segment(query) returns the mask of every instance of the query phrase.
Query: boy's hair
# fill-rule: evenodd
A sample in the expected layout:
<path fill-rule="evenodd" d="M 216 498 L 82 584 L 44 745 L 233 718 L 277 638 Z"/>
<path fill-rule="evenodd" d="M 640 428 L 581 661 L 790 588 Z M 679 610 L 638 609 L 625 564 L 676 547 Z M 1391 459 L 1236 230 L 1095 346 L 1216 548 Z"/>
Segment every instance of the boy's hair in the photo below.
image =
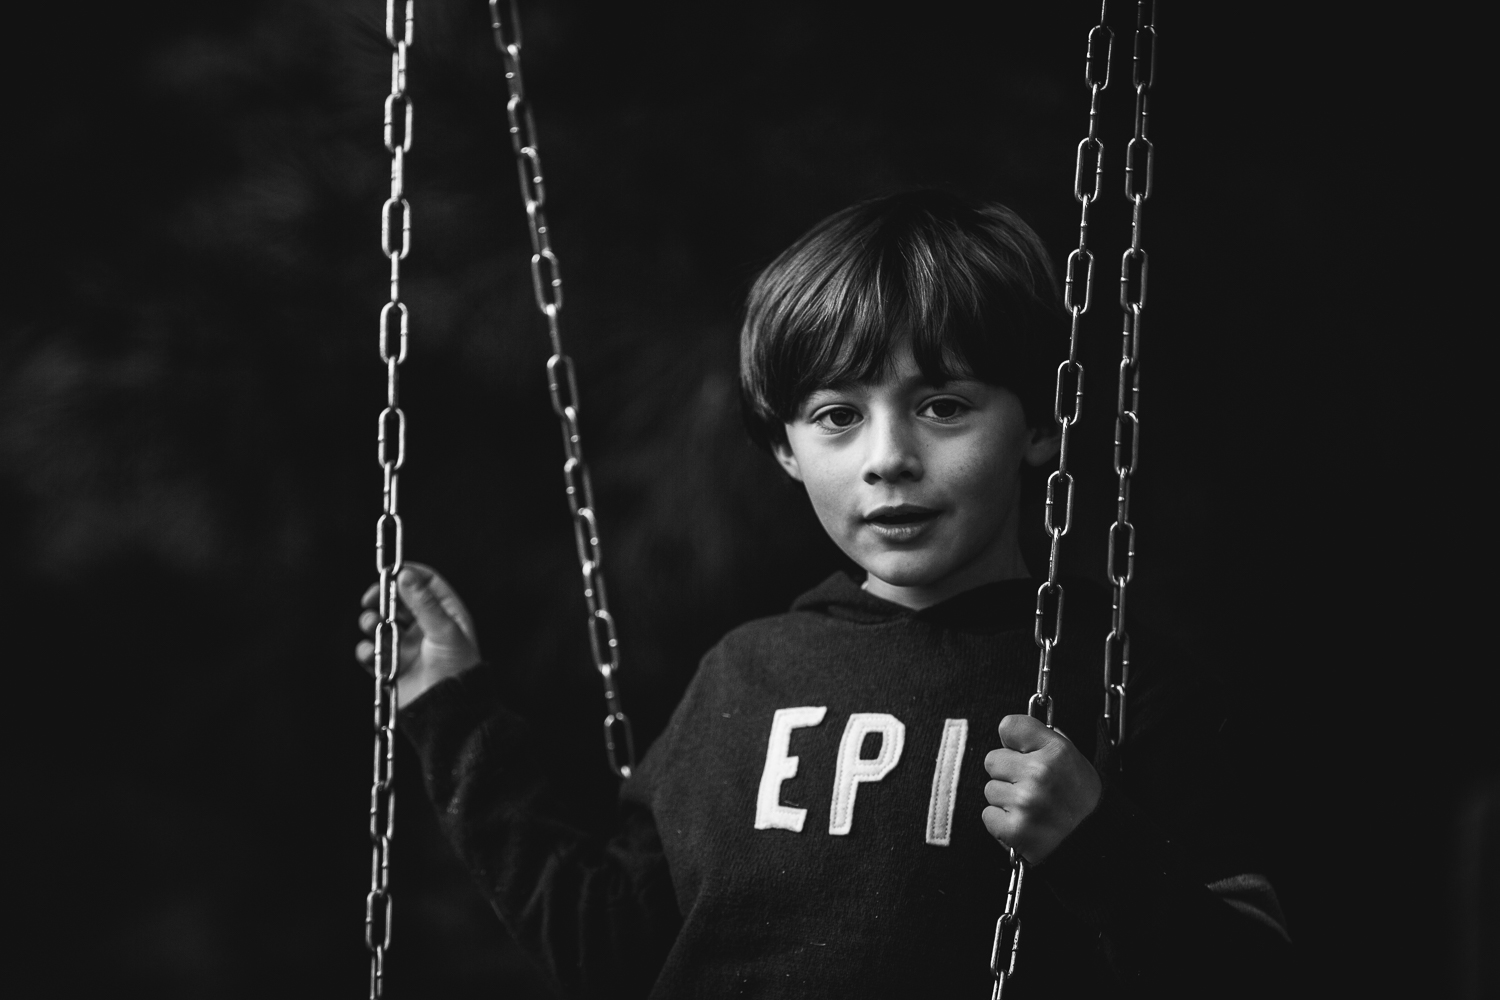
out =
<path fill-rule="evenodd" d="M 895 347 L 908 338 L 918 368 L 933 384 L 967 376 L 1010 389 L 1020 398 L 1030 427 L 1051 421 L 1056 367 L 1065 354 L 1067 322 L 1054 269 L 1037 234 L 1011 210 L 997 203 L 975 204 L 939 190 L 916 190 L 863 201 L 822 220 L 761 272 L 751 291 L 741 335 L 740 372 L 743 409 L 750 435 L 762 448 L 786 442 L 785 426 L 809 394 L 824 386 L 870 381 L 889 369 Z"/>

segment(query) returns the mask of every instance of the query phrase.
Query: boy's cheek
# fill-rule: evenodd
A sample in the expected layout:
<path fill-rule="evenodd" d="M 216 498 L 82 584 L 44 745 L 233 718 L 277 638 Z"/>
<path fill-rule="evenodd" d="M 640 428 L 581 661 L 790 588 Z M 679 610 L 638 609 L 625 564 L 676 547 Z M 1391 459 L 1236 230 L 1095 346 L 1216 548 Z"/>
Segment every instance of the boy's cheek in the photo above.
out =
<path fill-rule="evenodd" d="M 825 531 L 841 546 L 845 543 L 841 539 L 848 538 L 851 542 L 857 533 L 858 519 L 852 515 L 850 491 L 824 482 L 810 481 L 806 482 L 809 499 L 819 520 Z"/>

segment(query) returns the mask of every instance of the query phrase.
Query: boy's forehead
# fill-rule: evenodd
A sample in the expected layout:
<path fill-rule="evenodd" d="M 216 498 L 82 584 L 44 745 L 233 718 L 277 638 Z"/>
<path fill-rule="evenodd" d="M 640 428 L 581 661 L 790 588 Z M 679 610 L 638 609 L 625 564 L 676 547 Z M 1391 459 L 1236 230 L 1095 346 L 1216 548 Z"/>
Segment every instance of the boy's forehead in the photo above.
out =
<path fill-rule="evenodd" d="M 980 380 L 964 375 L 941 375 L 929 377 L 912 365 L 909 370 L 903 366 L 894 370 L 877 373 L 867 378 L 859 379 L 853 378 L 833 380 L 812 389 L 809 396 L 827 393 L 841 393 L 855 391 L 865 391 L 878 388 L 889 388 L 901 390 L 942 389 L 961 384 L 978 382 Z"/>

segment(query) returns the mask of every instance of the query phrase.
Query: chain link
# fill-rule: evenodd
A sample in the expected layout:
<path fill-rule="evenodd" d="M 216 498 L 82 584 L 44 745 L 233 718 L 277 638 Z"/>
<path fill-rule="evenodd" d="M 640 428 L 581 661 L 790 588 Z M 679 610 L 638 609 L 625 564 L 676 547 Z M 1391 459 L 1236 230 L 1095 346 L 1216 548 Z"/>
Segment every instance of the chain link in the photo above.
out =
<path fill-rule="evenodd" d="M 406 417 L 399 404 L 399 370 L 408 353 L 409 311 L 400 296 L 400 264 L 409 254 L 411 242 L 411 213 L 404 186 L 405 158 L 411 147 L 413 111 L 406 89 L 407 57 L 413 38 L 413 0 L 406 0 L 399 19 L 397 0 L 386 0 L 385 34 L 391 49 L 391 90 L 384 103 L 384 144 L 391 157 L 390 191 L 381 214 L 381 249 L 390 262 L 389 301 L 382 307 L 379 318 L 379 358 L 386 369 L 387 401 L 377 420 L 377 461 L 383 471 L 382 510 L 376 525 L 376 566 L 379 577 L 378 623 L 374 635 L 374 745 L 369 820 L 371 855 L 370 887 L 365 906 L 365 941 L 370 954 L 370 999 L 377 1000 L 384 995 L 386 958 L 392 943 L 393 905 L 389 881 L 395 810 L 394 772 L 399 630 L 397 623 L 397 578 L 404 563 L 404 526 L 398 510 L 399 472 L 404 463 L 406 446 Z"/>
<path fill-rule="evenodd" d="M 1090 208 L 1101 193 L 1104 145 L 1099 135 L 1100 96 L 1109 83 L 1113 33 L 1107 25 L 1108 0 L 1102 0 L 1099 22 L 1087 36 L 1085 78 L 1090 94 L 1087 136 L 1078 144 L 1075 158 L 1074 197 L 1080 203 L 1079 246 L 1068 255 L 1065 272 L 1064 303 L 1070 315 L 1068 358 L 1057 368 L 1053 416 L 1060 428 L 1058 468 L 1048 477 L 1043 525 L 1050 539 L 1047 577 L 1036 593 L 1034 640 L 1040 651 L 1036 693 L 1028 701 L 1027 712 L 1051 728 L 1054 721 L 1054 701 L 1050 692 L 1053 655 L 1062 638 L 1065 591 L 1059 579 L 1061 539 L 1069 532 L 1073 520 L 1074 478 L 1068 469 L 1072 428 L 1080 421 L 1084 387 L 1084 368 L 1078 356 L 1082 317 L 1092 305 L 1094 258 L 1088 246 Z M 1002 1000 L 1006 987 L 1016 971 L 1021 929 L 1020 906 L 1028 863 L 1013 848 L 1010 852 L 1011 871 L 1004 908 L 996 923 L 990 963 L 993 979 L 992 1000 Z"/>
<path fill-rule="evenodd" d="M 563 283 L 546 216 L 546 191 L 532 110 L 524 89 L 521 62 L 521 24 L 515 0 L 488 0 L 494 41 L 503 59 L 509 94 L 507 114 L 521 193 L 528 217 L 532 248 L 531 269 L 535 302 L 547 323 L 552 352 L 546 366 L 552 406 L 559 420 L 563 436 L 565 492 L 571 514 L 587 612 L 587 632 L 595 667 L 602 679 L 607 710 L 602 729 L 609 767 L 620 778 L 629 778 L 636 760 L 631 723 L 623 709 L 616 684 L 621 657 L 615 621 L 609 609 L 602 567 L 603 560 L 590 475 L 583 457 L 579 427 L 579 396 L 573 359 L 563 351 L 559 319 L 563 304 Z"/>
<path fill-rule="evenodd" d="M 1119 363 L 1113 463 L 1117 481 L 1115 519 L 1109 530 L 1107 565 L 1113 593 L 1111 627 L 1105 643 L 1103 728 L 1112 746 L 1118 747 L 1125 737 L 1131 641 L 1126 626 L 1127 588 L 1133 576 L 1136 550 L 1136 530 L 1130 519 L 1130 496 L 1133 477 L 1138 467 L 1140 430 L 1139 409 L 1140 400 L 1139 369 L 1143 314 L 1147 296 L 1148 256 L 1142 245 L 1144 205 L 1153 190 L 1154 148 L 1148 136 L 1148 101 L 1155 74 L 1156 34 L 1154 24 L 1155 0 L 1138 0 L 1132 78 L 1135 93 L 1134 132 L 1126 153 L 1125 196 L 1132 204 L 1131 241 L 1121 260 L 1120 303 L 1123 315 L 1121 359 Z"/>

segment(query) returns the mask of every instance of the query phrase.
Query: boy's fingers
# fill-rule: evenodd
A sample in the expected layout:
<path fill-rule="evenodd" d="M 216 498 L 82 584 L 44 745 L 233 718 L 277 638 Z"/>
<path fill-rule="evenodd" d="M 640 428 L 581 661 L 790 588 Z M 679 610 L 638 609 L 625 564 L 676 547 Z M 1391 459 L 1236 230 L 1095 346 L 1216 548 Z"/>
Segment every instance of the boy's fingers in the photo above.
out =
<path fill-rule="evenodd" d="M 984 791 L 984 795 L 988 804 L 1006 811 L 1022 803 L 1023 797 L 1015 784 L 1002 780 L 993 780 L 986 783 Z"/>
<path fill-rule="evenodd" d="M 356 644 L 355 653 L 356 659 L 367 672 L 373 673 L 374 644 L 368 640 L 363 640 Z"/>
<path fill-rule="evenodd" d="M 1025 776 L 1026 760 L 1021 752 L 1010 749 L 998 749 L 989 752 L 985 757 L 984 766 L 987 773 L 991 778 L 1001 781 L 1015 782 Z"/>
<path fill-rule="evenodd" d="M 418 565 L 420 569 L 427 570 L 429 575 L 427 582 L 429 590 L 437 599 L 447 614 L 470 641 L 477 643 L 470 616 L 463 602 L 445 579 L 427 567 Z"/>
<path fill-rule="evenodd" d="M 1009 847 L 1016 832 L 1016 824 L 1012 816 L 996 806 L 991 805 L 983 809 L 982 820 L 986 829 L 991 836 Z"/>
<path fill-rule="evenodd" d="M 373 613 L 378 606 L 379 600 L 379 582 L 371 585 L 363 595 L 361 601 L 361 606 L 368 609 Z M 399 598 L 399 591 L 396 612 L 396 618 L 399 625 L 404 628 L 412 623 L 413 617 Z M 377 613 L 375 621 L 379 622 L 379 618 Z M 365 630 L 370 631 L 371 627 Z"/>
<path fill-rule="evenodd" d="M 441 579 L 424 567 L 409 565 L 402 570 L 398 580 L 398 584 L 402 598 L 414 615 L 418 625 L 426 635 L 440 642 L 453 632 L 462 632 L 432 585 L 433 581 Z"/>
<path fill-rule="evenodd" d="M 416 562 L 408 562 L 404 564 L 424 579 L 427 587 L 450 618 L 471 643 L 477 644 L 471 617 L 466 607 L 448 582 L 430 566 Z"/>
<path fill-rule="evenodd" d="M 1027 753 L 1042 749 L 1051 743 L 1055 737 L 1042 722 L 1026 714 L 1013 714 L 1005 717 L 997 729 L 1003 746 L 1023 753 Z"/>
<path fill-rule="evenodd" d="M 373 634 L 381 619 L 377 612 L 373 610 L 367 610 L 362 612 L 358 620 L 358 627 L 367 634 Z M 397 608 L 396 621 L 399 628 L 404 631 L 410 628 L 414 621 L 412 614 L 402 605 Z"/>

